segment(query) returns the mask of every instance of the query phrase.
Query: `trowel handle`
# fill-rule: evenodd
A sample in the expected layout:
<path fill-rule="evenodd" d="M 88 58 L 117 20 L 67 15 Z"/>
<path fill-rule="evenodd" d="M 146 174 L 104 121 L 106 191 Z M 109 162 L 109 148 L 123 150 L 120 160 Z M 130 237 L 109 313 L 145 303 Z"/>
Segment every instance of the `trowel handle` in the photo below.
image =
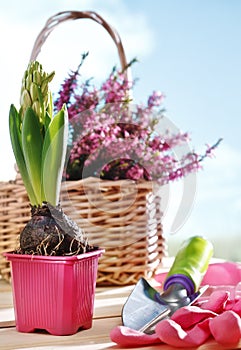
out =
<path fill-rule="evenodd" d="M 209 262 L 213 254 L 213 247 L 210 241 L 201 236 L 194 236 L 184 242 L 181 246 L 176 256 L 173 264 L 168 274 L 164 283 L 164 291 L 171 285 L 175 283 L 179 283 L 183 285 L 187 290 L 189 296 L 198 290 L 204 275 L 208 267 Z"/>

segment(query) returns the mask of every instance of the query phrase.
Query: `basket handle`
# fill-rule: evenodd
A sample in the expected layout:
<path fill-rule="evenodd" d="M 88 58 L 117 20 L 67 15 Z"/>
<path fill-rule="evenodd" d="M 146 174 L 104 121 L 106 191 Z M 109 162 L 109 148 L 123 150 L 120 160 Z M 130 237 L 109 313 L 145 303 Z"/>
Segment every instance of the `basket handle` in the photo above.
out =
<path fill-rule="evenodd" d="M 74 20 L 82 18 L 87 18 L 92 20 L 98 23 L 104 27 L 109 34 L 113 40 L 117 48 L 122 70 L 126 76 L 128 80 L 129 71 L 125 53 L 123 45 L 120 37 L 117 31 L 104 20 L 100 15 L 95 12 L 91 11 L 64 11 L 56 14 L 50 17 L 43 28 L 40 32 L 35 41 L 30 57 L 30 61 L 34 61 L 37 57 L 41 50 L 42 46 L 54 28 L 59 24 L 66 21 L 70 20 Z"/>

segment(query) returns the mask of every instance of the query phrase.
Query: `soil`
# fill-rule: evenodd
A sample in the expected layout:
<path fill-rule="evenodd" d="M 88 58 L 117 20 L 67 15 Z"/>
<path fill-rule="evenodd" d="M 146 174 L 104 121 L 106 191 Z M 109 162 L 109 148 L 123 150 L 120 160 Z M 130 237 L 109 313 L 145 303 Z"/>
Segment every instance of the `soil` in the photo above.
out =
<path fill-rule="evenodd" d="M 41 207 L 31 206 L 31 219 L 20 234 L 20 249 L 18 249 L 17 253 L 24 254 L 49 255 L 62 256 L 70 255 L 68 256 L 84 253 L 98 249 L 98 247 L 90 245 L 87 240 L 82 231 L 74 221 L 69 218 L 66 214 L 64 214 L 60 206 L 55 207 L 45 202 Z"/>

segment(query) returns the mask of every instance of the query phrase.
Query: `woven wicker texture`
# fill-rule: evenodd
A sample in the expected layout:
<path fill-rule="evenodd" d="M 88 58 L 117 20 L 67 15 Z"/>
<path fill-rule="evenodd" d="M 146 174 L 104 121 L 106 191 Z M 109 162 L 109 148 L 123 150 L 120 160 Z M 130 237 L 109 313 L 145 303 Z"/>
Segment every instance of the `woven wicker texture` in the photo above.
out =
<path fill-rule="evenodd" d="M 122 285 L 127 284 L 136 283 L 141 276 L 151 277 L 156 269 L 160 264 L 166 250 L 162 229 L 160 203 L 161 199 L 158 190 L 158 186 L 148 181 L 137 183 L 128 180 L 110 181 L 100 180 L 96 178 L 88 178 L 83 180 L 73 182 L 69 181 L 66 182 L 62 192 L 61 201 L 64 212 L 74 219 L 84 231 L 87 235 L 91 243 L 99 246 L 105 248 L 105 254 L 100 258 L 97 283 L 100 284 L 117 284 Z"/>
<path fill-rule="evenodd" d="M 24 227 L 30 218 L 30 208 L 27 194 L 22 182 L 21 178 L 18 176 L 15 181 L 4 182 L 0 182 L 0 273 L 2 277 L 8 281 L 10 280 L 10 265 L 2 255 L 5 252 L 14 250 L 18 244 L 19 233 Z"/>
<path fill-rule="evenodd" d="M 136 283 L 141 276 L 151 277 L 161 262 L 166 253 L 166 246 L 162 230 L 160 204 L 161 200 L 157 185 L 151 182 L 146 181 L 138 183 L 129 180 L 111 181 L 106 181 L 95 178 L 89 178 L 79 181 L 68 181 L 62 185 L 61 204 L 65 213 L 78 223 L 88 237 L 90 243 L 105 248 L 105 254 L 100 258 L 99 263 L 97 285 L 123 285 Z M 28 198 L 19 174 L 15 181 L 4 182 L 0 183 L 0 274 L 9 282 L 11 277 L 9 264 L 2 255 L 3 252 L 10 251 L 16 248 L 19 233 L 28 221 L 30 217 L 30 210 Z M 31 55 L 31 61 L 36 59 L 45 41 L 53 29 L 59 24 L 65 21 L 81 18 L 91 19 L 103 26 L 111 36 L 117 48 L 121 66 L 123 70 L 127 65 L 125 53 L 120 37 L 116 30 L 112 27 L 100 16 L 94 12 L 66 11 L 50 17 L 36 39 Z"/>
<path fill-rule="evenodd" d="M 97 284 L 102 285 L 122 285 L 136 283 L 141 276 L 151 277 L 160 264 L 166 252 L 166 248 L 162 230 L 160 203 L 161 199 L 156 185 L 148 181 L 137 183 L 128 180 L 112 181 L 107 181 L 94 178 L 89 178 L 79 181 L 68 181 L 62 185 L 61 204 L 65 213 L 78 223 L 85 233 L 91 243 L 106 249 L 105 253 L 99 261 Z M 0 264 L 0 272 L 3 278 L 9 281 L 11 276 L 9 264 L 1 254 L 17 247 L 19 234 L 30 218 L 30 207 L 26 192 L 20 177 L 18 175 L 15 181 L 4 182 L 0 183 Z"/>

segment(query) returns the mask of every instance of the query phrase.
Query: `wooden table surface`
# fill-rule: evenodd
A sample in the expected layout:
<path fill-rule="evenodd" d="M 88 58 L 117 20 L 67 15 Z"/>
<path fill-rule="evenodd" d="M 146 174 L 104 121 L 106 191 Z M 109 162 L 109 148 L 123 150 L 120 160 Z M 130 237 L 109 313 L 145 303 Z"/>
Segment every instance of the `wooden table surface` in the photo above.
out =
<path fill-rule="evenodd" d="M 83 330 L 74 335 L 68 336 L 54 336 L 47 333 L 23 333 L 17 332 L 15 328 L 14 315 L 12 303 L 12 298 L 11 285 L 0 279 L 0 349 L 9 350 L 25 349 L 32 350 L 76 350 L 83 349 L 87 350 L 106 349 L 126 349 L 128 348 L 119 347 L 109 339 L 109 334 L 111 329 L 118 325 L 121 325 L 121 310 L 123 305 L 133 286 L 119 287 L 97 288 L 96 292 L 95 305 L 92 328 L 88 330 Z M 234 349 L 234 347 L 223 347 L 212 340 L 207 342 L 203 345 L 194 349 L 203 350 L 211 350 Z M 177 349 L 166 345 L 160 345 L 140 347 L 137 349 L 150 350 L 148 349 L 172 350 Z M 240 342 L 235 349 L 241 349 L 241 340 Z"/>

